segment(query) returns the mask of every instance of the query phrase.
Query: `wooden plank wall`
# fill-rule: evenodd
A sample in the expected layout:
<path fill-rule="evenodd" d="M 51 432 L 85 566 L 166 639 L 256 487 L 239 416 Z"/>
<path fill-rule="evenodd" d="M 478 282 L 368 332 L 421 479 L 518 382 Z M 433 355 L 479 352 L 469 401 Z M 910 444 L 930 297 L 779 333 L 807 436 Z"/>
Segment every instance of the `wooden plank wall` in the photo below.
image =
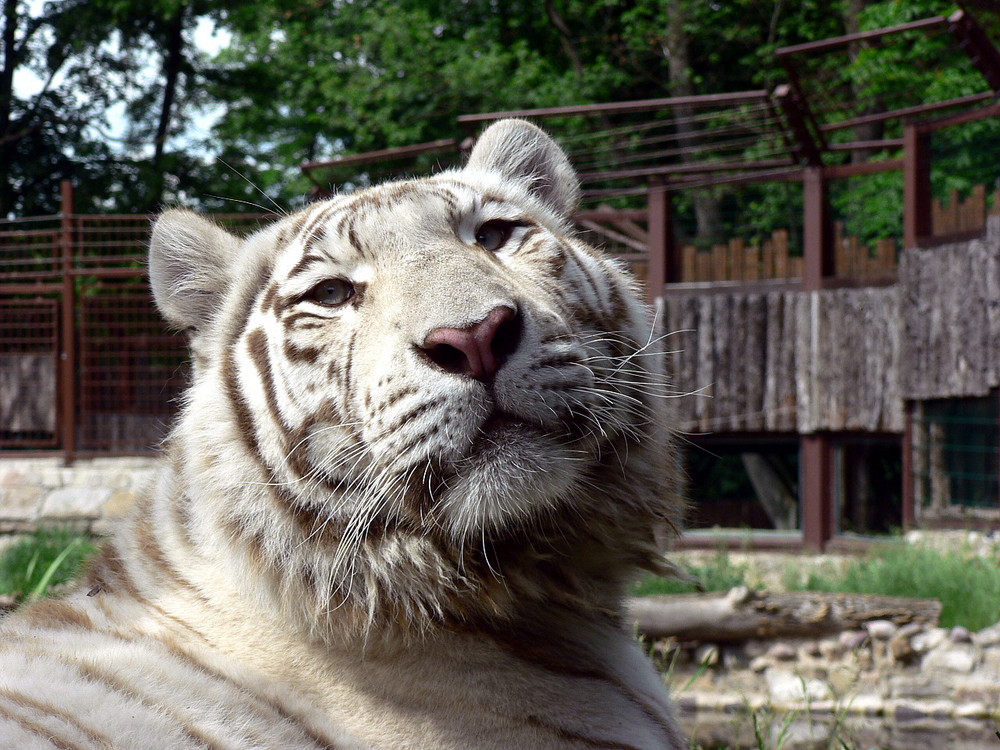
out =
<path fill-rule="evenodd" d="M 902 404 L 897 392 L 899 352 L 899 293 L 895 287 L 812 292 L 668 294 L 664 300 L 663 331 L 673 332 L 667 342 L 673 391 L 686 395 L 676 401 L 681 430 L 693 432 L 808 432 L 822 430 L 902 431 L 904 423 Z"/>
<path fill-rule="evenodd" d="M 906 251 L 901 262 L 899 283 L 904 295 L 902 311 L 902 338 L 905 343 L 900 373 L 902 397 L 920 400 L 937 398 L 987 395 L 991 389 L 1000 387 L 1000 217 L 990 216 L 985 237 L 964 242 Z"/>

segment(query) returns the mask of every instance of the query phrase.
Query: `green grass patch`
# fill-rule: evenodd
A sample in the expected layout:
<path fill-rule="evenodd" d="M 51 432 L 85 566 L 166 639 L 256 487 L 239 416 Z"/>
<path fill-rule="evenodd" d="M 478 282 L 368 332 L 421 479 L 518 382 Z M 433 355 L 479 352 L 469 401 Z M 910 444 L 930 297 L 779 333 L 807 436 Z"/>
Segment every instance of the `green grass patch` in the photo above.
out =
<path fill-rule="evenodd" d="M 694 581 L 687 581 L 649 576 L 639 581 L 634 587 L 632 593 L 636 596 L 643 596 L 664 594 L 693 593 L 699 591 L 725 591 L 744 584 L 746 576 L 746 566 L 732 563 L 725 549 L 720 549 L 712 559 L 703 565 L 686 564 L 682 566 Z"/>
<path fill-rule="evenodd" d="M 938 599 L 942 604 L 941 627 L 961 625 L 971 630 L 979 630 L 1000 621 L 1000 565 L 995 559 L 986 559 L 962 552 L 944 552 L 901 544 L 878 547 L 847 565 L 842 573 L 812 573 L 805 577 L 790 567 L 784 581 L 786 588 L 792 590 L 837 592 Z M 704 565 L 685 565 L 687 572 L 700 582 L 703 591 L 724 591 L 746 583 L 746 566 L 733 564 L 725 550 L 721 550 Z M 649 577 L 639 582 L 632 591 L 634 595 L 689 593 L 699 589 L 689 582 Z"/>
<path fill-rule="evenodd" d="M 67 528 L 54 527 L 42 529 L 10 546 L 0 556 L 0 593 L 11 595 L 20 600 L 31 600 L 42 596 L 54 586 L 67 582 L 77 574 L 90 556 L 96 552 L 96 547 L 88 536 Z"/>
<path fill-rule="evenodd" d="M 791 588 L 798 590 L 847 592 L 936 599 L 942 602 L 941 627 L 961 625 L 971 630 L 979 630 L 1000 621 L 1000 567 L 995 560 L 981 558 L 960 552 L 943 552 L 901 545 L 883 547 L 850 564 L 840 576 L 811 575 Z"/>

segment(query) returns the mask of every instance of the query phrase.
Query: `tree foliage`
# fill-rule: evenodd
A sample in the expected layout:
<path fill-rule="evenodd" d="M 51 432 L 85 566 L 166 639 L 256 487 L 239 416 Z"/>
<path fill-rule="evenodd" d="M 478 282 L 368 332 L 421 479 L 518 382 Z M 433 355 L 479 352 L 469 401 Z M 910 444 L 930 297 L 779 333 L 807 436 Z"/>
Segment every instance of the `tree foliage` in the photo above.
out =
<path fill-rule="evenodd" d="M 0 214 L 37 214 L 57 211 L 58 180 L 71 178 L 77 185 L 79 210 L 145 211 L 176 200 L 207 209 L 246 210 L 302 202 L 310 187 L 297 166 L 305 160 L 465 135 L 455 118 L 463 113 L 742 90 L 773 85 L 786 77 L 773 52 L 778 47 L 949 12 L 955 7 L 939 0 L 801 0 L 705 2 L 701 0 L 511 0 L 266 0 L 254 4 L 222 0 L 55 0 L 44 3 L 10 0 L 4 6 L 0 87 Z M 814 60 L 815 72 L 887 102 L 898 91 L 959 95 L 982 84 L 958 68 L 919 65 L 928 49 L 919 46 L 906 55 L 873 46 L 853 51 L 851 62 Z M 754 217 L 762 233 L 782 223 L 788 191 L 712 198 L 719 205 Z M 230 43 L 218 51 L 198 49 L 194 34 L 209 23 L 224 32 Z M 981 177 L 982 166 L 960 139 L 951 149 L 969 161 L 962 183 Z M 689 209 L 692 227 L 710 220 L 696 199 Z M 31 73 L 39 83 L 35 88 L 15 87 L 16 74 Z"/>

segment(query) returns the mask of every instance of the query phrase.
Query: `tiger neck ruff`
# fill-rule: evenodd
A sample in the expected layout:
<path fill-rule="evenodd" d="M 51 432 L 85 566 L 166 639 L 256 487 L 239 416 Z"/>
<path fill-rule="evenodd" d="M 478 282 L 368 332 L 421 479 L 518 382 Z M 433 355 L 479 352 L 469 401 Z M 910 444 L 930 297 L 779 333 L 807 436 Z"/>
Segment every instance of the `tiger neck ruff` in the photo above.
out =
<path fill-rule="evenodd" d="M 27 607 L 0 624 L 0 745 L 24 747 L 322 747 L 463 748 L 683 748 L 661 681 L 639 651 L 620 610 L 625 587 L 638 568 L 657 569 L 662 562 L 655 531 L 676 525 L 678 479 L 666 412 L 667 396 L 652 322 L 635 283 L 609 258 L 574 238 L 569 223 L 578 202 L 578 181 L 563 152 L 542 130 L 511 119 L 486 130 L 464 168 L 425 179 L 388 184 L 317 203 L 242 240 L 188 211 L 167 211 L 154 225 L 148 268 L 157 305 L 169 322 L 188 332 L 194 376 L 155 485 L 105 547 L 75 594 Z"/>

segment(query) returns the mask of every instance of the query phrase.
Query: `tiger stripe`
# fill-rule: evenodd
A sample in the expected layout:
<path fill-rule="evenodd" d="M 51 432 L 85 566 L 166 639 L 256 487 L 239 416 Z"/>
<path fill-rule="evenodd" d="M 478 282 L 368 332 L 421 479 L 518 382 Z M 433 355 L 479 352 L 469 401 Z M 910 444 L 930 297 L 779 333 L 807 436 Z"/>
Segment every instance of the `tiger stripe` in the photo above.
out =
<path fill-rule="evenodd" d="M 501 122 L 487 129 L 464 167 L 425 179 L 396 182 L 319 202 L 240 239 L 188 211 L 168 210 L 154 225 L 148 270 L 155 299 L 170 323 L 188 332 L 196 367 L 157 478 L 95 557 L 83 580 L 61 600 L 34 603 L 0 621 L 0 746 L 136 748 L 399 748 L 679 750 L 686 747 L 661 681 L 632 639 L 620 613 L 620 593 L 635 569 L 660 563 L 652 528 L 677 526 L 679 480 L 664 400 L 670 389 L 649 353 L 654 341 L 650 317 L 634 284 L 616 263 L 578 240 L 570 228 L 580 186 L 559 146 L 527 122 Z M 334 282 L 352 291 L 343 302 L 308 290 Z M 499 244 L 475 240 L 489 223 L 503 227 Z"/>

